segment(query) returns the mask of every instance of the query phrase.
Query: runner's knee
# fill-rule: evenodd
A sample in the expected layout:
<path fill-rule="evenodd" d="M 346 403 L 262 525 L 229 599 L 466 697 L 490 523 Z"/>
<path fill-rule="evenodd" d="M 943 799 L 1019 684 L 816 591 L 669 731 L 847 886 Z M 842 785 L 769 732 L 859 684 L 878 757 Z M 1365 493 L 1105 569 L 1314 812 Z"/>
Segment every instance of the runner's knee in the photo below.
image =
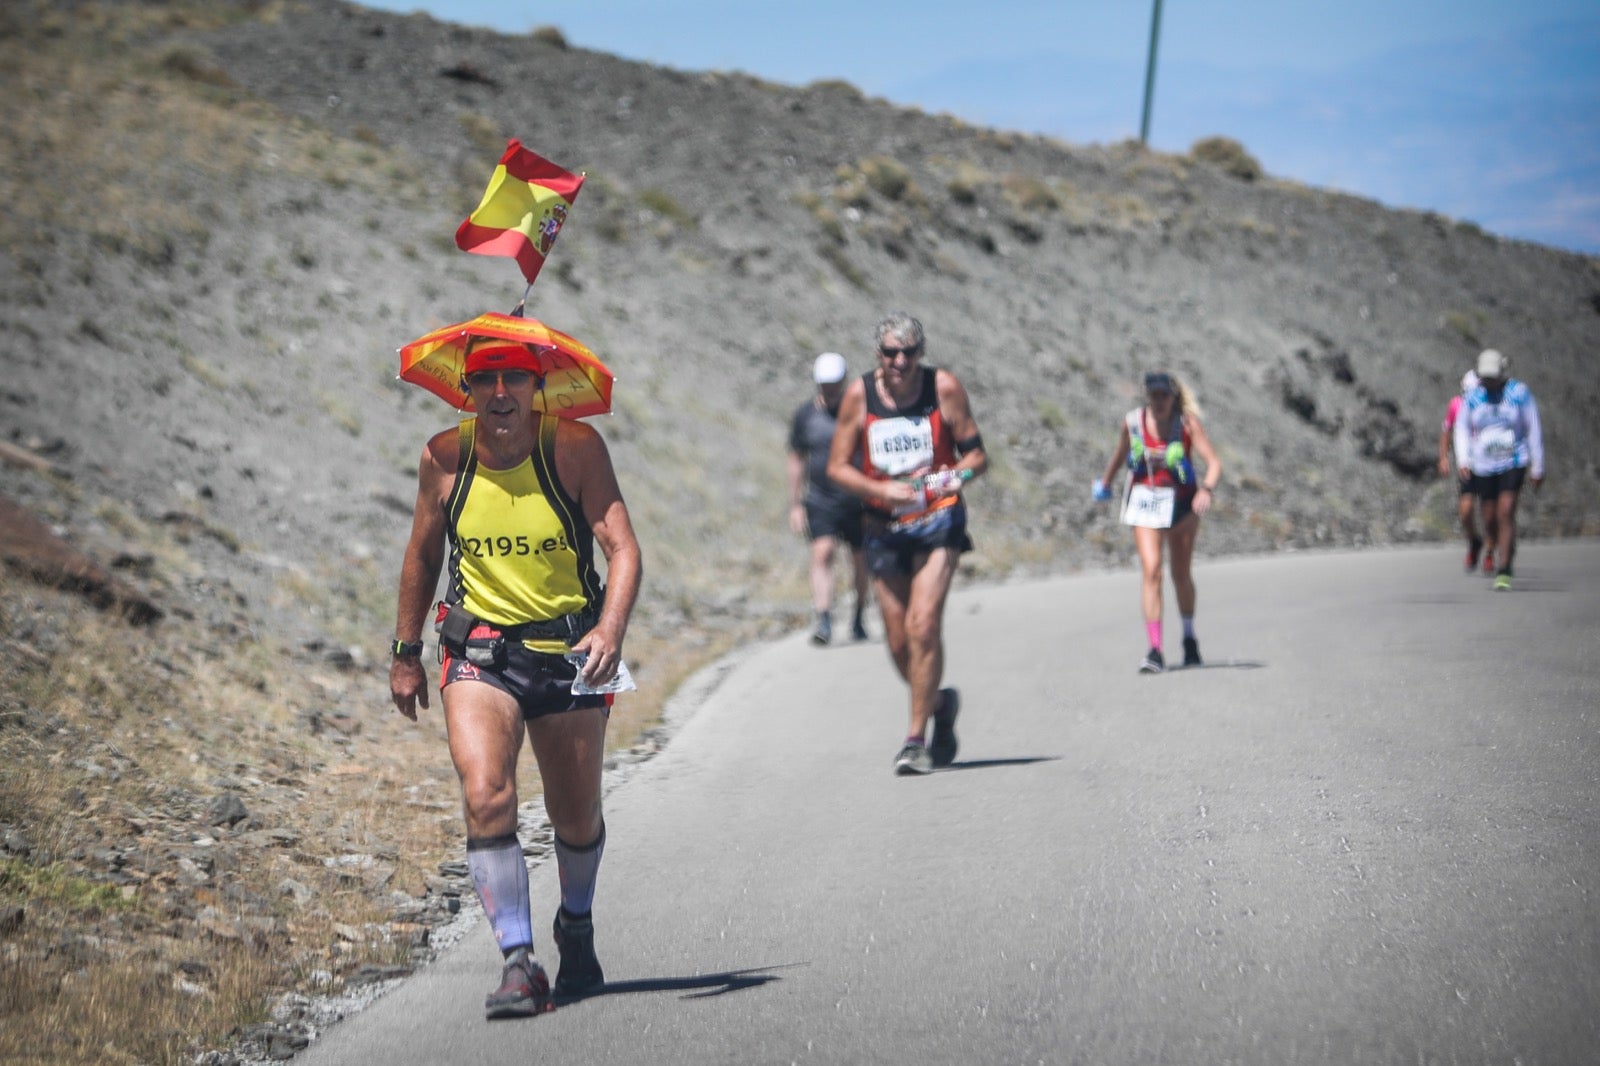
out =
<path fill-rule="evenodd" d="M 514 822 L 516 803 L 515 783 L 496 775 L 469 774 L 462 777 L 462 793 L 468 821 L 479 823 L 492 823 L 503 820 L 509 813 Z"/>

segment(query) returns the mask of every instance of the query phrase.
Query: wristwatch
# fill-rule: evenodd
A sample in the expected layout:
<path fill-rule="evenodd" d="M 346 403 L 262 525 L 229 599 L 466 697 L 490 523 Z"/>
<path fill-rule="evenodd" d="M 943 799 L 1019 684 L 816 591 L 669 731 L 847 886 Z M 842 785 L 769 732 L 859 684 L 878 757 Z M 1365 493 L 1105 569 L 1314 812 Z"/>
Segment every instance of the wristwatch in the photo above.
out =
<path fill-rule="evenodd" d="M 421 641 L 413 642 L 406 642 L 397 638 L 391 645 L 392 657 L 397 659 L 407 657 L 420 658 L 425 646 Z"/>

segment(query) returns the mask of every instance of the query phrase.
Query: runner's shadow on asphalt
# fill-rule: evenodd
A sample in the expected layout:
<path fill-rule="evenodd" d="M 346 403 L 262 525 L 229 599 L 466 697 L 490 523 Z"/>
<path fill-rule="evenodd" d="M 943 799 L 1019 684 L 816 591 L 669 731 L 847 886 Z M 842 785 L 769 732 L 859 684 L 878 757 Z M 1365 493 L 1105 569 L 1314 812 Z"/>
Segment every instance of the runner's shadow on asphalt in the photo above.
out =
<path fill-rule="evenodd" d="M 944 772 L 960 770 L 974 770 L 1010 766 L 1026 765 L 1060 760 L 1062 756 L 1037 756 L 1035 757 L 1024 757 L 988 759 L 959 760 L 936 770 L 936 772 Z"/>
<path fill-rule="evenodd" d="M 796 963 L 781 966 L 732 971 L 686 977 L 645 978 L 621 981 L 608 981 L 598 989 L 575 995 L 554 997 L 558 1005 L 617 994 L 655 992 L 686 992 L 682 999 L 708 998 L 761 986 L 782 979 L 769 971 L 801 965 Z"/>
<path fill-rule="evenodd" d="M 1207 669 L 1257 669 L 1264 668 L 1266 664 L 1258 661 L 1229 659 L 1218 661 L 1208 661 L 1198 665 L 1188 666 L 1179 665 L 1168 667 L 1163 673 L 1174 674 Z"/>

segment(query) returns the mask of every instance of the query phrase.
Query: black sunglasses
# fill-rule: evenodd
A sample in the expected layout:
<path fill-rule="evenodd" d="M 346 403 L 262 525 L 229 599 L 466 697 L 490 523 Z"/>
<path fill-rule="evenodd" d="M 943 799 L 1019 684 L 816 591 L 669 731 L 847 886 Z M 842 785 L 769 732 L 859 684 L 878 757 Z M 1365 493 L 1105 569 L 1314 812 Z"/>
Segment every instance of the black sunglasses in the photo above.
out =
<path fill-rule="evenodd" d="M 495 387 L 497 379 L 501 380 L 508 389 L 525 385 L 532 379 L 532 374 L 529 370 L 513 369 L 496 371 L 480 371 L 467 375 L 466 380 L 470 389 L 489 389 Z"/>
<path fill-rule="evenodd" d="M 914 359 L 920 356 L 922 349 L 922 344 L 912 346 L 902 347 L 880 346 L 879 353 L 882 358 L 892 360 L 901 355 L 905 355 L 909 359 Z"/>

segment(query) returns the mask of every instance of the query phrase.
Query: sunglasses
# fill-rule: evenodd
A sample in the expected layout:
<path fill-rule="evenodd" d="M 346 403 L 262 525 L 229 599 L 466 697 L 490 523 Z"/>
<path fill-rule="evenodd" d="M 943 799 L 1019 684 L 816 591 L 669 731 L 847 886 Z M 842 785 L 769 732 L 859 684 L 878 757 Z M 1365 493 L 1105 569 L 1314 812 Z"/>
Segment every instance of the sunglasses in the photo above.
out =
<path fill-rule="evenodd" d="M 880 346 L 879 353 L 882 358 L 892 361 L 899 356 L 903 355 L 910 359 L 919 358 L 923 346 L 919 344 L 914 346 L 900 347 Z"/>
<path fill-rule="evenodd" d="M 526 385 L 532 379 L 532 374 L 529 370 L 514 369 L 497 371 L 479 371 L 466 376 L 466 380 L 470 389 L 491 389 L 495 387 L 497 379 L 508 389 Z"/>

